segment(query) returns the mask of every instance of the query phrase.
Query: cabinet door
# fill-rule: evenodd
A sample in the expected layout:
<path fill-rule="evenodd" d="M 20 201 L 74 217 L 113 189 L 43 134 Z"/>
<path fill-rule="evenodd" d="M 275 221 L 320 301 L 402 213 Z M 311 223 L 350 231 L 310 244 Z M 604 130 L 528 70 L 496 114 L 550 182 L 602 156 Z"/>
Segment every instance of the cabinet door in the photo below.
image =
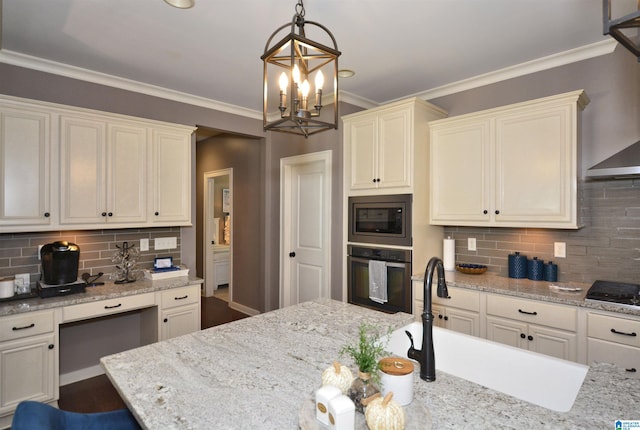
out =
<path fill-rule="evenodd" d="M 61 224 L 101 224 L 105 222 L 108 213 L 106 205 L 106 159 L 107 155 L 106 142 L 106 122 L 88 118 L 61 116 L 61 150 L 60 154 L 61 182 Z"/>
<path fill-rule="evenodd" d="M 377 184 L 378 188 L 407 187 L 412 186 L 412 161 L 413 148 L 412 115 L 412 109 L 403 109 L 380 113 L 378 120 L 378 163 Z"/>
<path fill-rule="evenodd" d="M 350 144 L 351 168 L 351 189 L 367 189 L 376 188 L 379 179 L 377 170 L 378 156 L 378 151 L 377 147 L 378 135 L 377 121 L 376 117 L 372 115 L 351 123 L 348 129 Z"/>
<path fill-rule="evenodd" d="M 191 225 L 191 195 L 190 191 L 191 165 L 191 145 L 190 134 L 183 131 L 159 130 L 153 130 L 153 198 L 151 219 L 152 223 L 162 223 L 176 225 Z"/>
<path fill-rule="evenodd" d="M 148 181 L 147 132 L 147 128 L 126 124 L 109 123 L 107 134 L 108 139 L 107 154 L 108 166 L 107 183 L 108 187 L 107 206 L 107 213 L 113 215 L 107 217 L 107 222 L 118 222 L 123 223 L 128 222 L 145 223 L 147 218 L 147 185 Z"/>
<path fill-rule="evenodd" d="M 40 336 L 5 342 L 0 345 L 0 415 L 12 412 L 20 401 L 29 400 L 46 402 L 57 399 L 57 372 L 56 361 L 55 334 Z"/>
<path fill-rule="evenodd" d="M 526 349 L 528 348 L 527 341 L 527 324 L 511 320 L 510 320 L 488 316 L 486 318 L 486 325 L 487 339 L 512 346 Z"/>
<path fill-rule="evenodd" d="M 168 339 L 190 333 L 200 330 L 200 305 L 185 306 L 171 309 L 162 312 L 162 319 L 160 325 L 160 341 Z"/>
<path fill-rule="evenodd" d="M 445 327 L 454 331 L 478 337 L 480 336 L 480 318 L 478 313 L 463 310 L 455 308 L 447 308 L 445 318 L 446 322 Z"/>
<path fill-rule="evenodd" d="M 40 225 L 45 226 L 50 224 L 51 157 L 50 150 L 50 117 L 48 113 L 17 107 L 2 106 L 0 112 L 0 226 L 19 225 Z"/>
<path fill-rule="evenodd" d="M 572 361 L 576 361 L 577 355 L 577 337 L 576 333 L 567 332 L 563 331 L 534 325 L 530 325 L 528 329 L 528 349 L 532 351 L 559 358 Z"/>
<path fill-rule="evenodd" d="M 447 328 L 446 323 L 446 312 L 445 307 L 433 304 L 432 305 L 432 312 L 434 317 L 433 321 L 433 325 L 442 328 Z M 419 301 L 419 305 L 418 314 L 422 316 L 424 305 L 423 301 Z"/>
<path fill-rule="evenodd" d="M 450 124 L 431 126 L 430 157 L 430 222 L 434 224 L 449 225 L 453 222 L 459 225 L 481 225 L 489 222 L 492 209 L 490 193 L 492 177 L 491 165 L 490 124 L 489 120 L 473 120 Z"/>
<path fill-rule="evenodd" d="M 542 227 L 547 223 L 555 223 L 575 221 L 575 197 L 573 190 L 576 173 L 576 165 L 572 161 L 575 157 L 572 143 L 575 139 L 572 129 L 576 125 L 571 119 L 571 106 L 561 106 L 553 108 L 546 107 L 541 109 L 521 111 L 496 117 L 496 181 L 495 186 L 496 204 L 496 223 L 505 222 L 528 222 Z"/>

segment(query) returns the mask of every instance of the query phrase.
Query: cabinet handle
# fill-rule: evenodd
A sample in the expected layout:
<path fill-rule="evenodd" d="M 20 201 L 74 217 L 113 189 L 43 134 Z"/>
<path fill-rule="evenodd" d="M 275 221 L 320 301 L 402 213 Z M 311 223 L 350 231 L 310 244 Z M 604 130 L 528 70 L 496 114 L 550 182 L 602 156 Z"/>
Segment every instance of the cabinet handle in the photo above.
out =
<path fill-rule="evenodd" d="M 443 315 L 438 315 L 439 320 L 440 319 L 443 319 Z"/>
<path fill-rule="evenodd" d="M 488 210 L 483 210 L 483 214 L 486 214 L 484 215 L 488 214 Z"/>
<path fill-rule="evenodd" d="M 533 340 L 533 336 L 530 335 L 526 338 L 530 341 L 532 341 Z"/>
<path fill-rule="evenodd" d="M 159 216 L 159 212 L 157 211 L 153 214 L 155 214 L 155 216 Z"/>
<path fill-rule="evenodd" d="M 44 217 L 48 218 L 49 216 L 50 218 L 50 213 L 49 212 L 45 212 L 44 215 Z"/>
<path fill-rule="evenodd" d="M 524 339 L 526 338 L 526 335 L 523 333 L 521 333 L 520 336 L 523 340 Z"/>
<path fill-rule="evenodd" d="M 104 309 L 112 309 L 121 307 L 122 305 L 120 302 L 119 304 L 110 306 L 105 304 Z"/>
<path fill-rule="evenodd" d="M 637 371 L 636 368 L 626 368 L 625 370 L 626 372 L 635 373 Z"/>
<path fill-rule="evenodd" d="M 107 215 L 107 213 L 106 212 L 102 212 L 101 215 L 101 216 L 106 217 Z"/>
<path fill-rule="evenodd" d="M 35 323 L 31 323 L 31 324 L 27 326 L 15 327 L 12 328 L 13 331 L 17 331 L 31 328 L 35 327 Z"/>
<path fill-rule="evenodd" d="M 628 336 L 634 337 L 638 335 L 636 334 L 638 333 L 634 332 L 629 333 L 625 332 L 617 331 L 616 329 L 612 328 L 611 331 L 613 333 Z"/>
<path fill-rule="evenodd" d="M 166 319 L 165 317 L 163 320 L 164 323 L 167 323 L 168 321 L 167 317 Z"/>
<path fill-rule="evenodd" d="M 53 344 L 49 344 L 48 347 L 49 350 L 54 349 L 54 345 Z"/>
<path fill-rule="evenodd" d="M 113 215 L 112 211 L 111 213 L 110 211 L 108 214 L 109 217 L 112 217 Z"/>
<path fill-rule="evenodd" d="M 524 311 L 522 309 L 518 309 L 518 312 L 524 314 L 531 315 L 535 315 L 533 316 L 537 315 L 537 312 L 536 311 L 532 312 Z"/>
<path fill-rule="evenodd" d="M 181 297 L 174 297 L 174 300 L 182 300 L 188 298 L 188 295 L 185 295 Z"/>
<path fill-rule="evenodd" d="M 495 214 L 497 215 L 501 212 L 499 210 L 495 210 Z"/>
<path fill-rule="evenodd" d="M 446 321 L 448 321 L 449 317 L 448 319 L 448 316 L 445 316 L 444 319 Z"/>

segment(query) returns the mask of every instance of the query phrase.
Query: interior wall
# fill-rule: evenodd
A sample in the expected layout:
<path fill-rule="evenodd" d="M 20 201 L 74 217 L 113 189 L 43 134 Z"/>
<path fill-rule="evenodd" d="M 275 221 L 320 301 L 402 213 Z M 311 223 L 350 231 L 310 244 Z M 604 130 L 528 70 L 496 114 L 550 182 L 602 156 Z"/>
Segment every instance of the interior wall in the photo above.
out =
<path fill-rule="evenodd" d="M 204 227 L 204 204 L 205 198 L 204 173 L 233 167 L 232 249 L 233 257 L 232 300 L 252 309 L 260 311 L 264 309 L 264 292 L 265 284 L 261 275 L 262 259 L 263 215 L 262 206 L 263 181 L 260 175 L 264 145 L 262 140 L 230 135 L 219 135 L 196 144 L 196 208 L 195 227 L 198 234 L 196 244 L 196 271 L 199 278 L 204 276 L 204 257 L 202 236 L 205 232 Z"/>

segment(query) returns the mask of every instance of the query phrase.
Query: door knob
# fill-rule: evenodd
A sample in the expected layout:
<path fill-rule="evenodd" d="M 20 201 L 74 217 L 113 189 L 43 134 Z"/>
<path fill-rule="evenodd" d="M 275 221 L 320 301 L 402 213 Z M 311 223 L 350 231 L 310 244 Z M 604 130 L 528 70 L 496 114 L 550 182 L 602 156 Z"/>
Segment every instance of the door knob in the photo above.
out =
<path fill-rule="evenodd" d="M 292 251 L 292 252 L 289 253 L 289 257 L 293 258 L 294 257 L 296 256 L 296 253 Z"/>

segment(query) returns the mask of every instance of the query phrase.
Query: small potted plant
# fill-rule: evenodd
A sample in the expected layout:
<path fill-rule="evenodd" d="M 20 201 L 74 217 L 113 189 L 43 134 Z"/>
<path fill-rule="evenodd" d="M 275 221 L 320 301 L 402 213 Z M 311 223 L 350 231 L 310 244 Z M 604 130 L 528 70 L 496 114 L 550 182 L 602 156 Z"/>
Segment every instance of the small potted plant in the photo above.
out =
<path fill-rule="evenodd" d="M 378 384 L 379 382 L 379 359 L 388 354 L 385 350 L 385 345 L 382 344 L 382 338 L 384 334 L 389 334 L 391 329 L 384 333 L 376 326 L 363 322 L 359 328 L 359 334 L 357 342 L 343 346 L 339 353 L 342 355 L 348 355 L 351 357 L 358 368 L 358 377 L 355 378 L 348 393 L 349 396 L 356 406 L 356 410 L 363 412 L 364 408 L 361 401 L 379 392 Z"/>

